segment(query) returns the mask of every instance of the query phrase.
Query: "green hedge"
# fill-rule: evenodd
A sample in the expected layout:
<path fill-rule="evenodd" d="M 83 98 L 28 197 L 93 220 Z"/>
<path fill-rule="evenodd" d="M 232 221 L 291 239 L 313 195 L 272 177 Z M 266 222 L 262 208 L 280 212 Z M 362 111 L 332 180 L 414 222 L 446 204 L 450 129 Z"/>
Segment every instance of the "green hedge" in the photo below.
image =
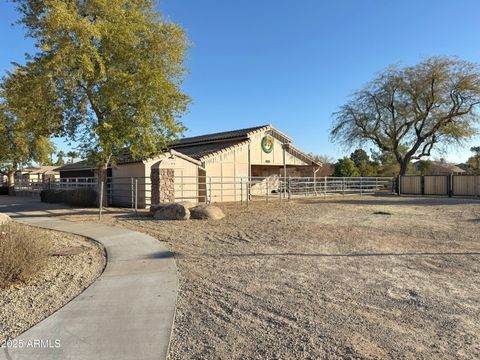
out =
<path fill-rule="evenodd" d="M 97 206 L 97 194 L 96 190 L 88 188 L 83 189 L 67 190 L 45 190 L 41 191 L 40 196 L 42 202 L 53 203 L 64 203 L 75 206 L 92 207 Z"/>
<path fill-rule="evenodd" d="M 7 186 L 0 186 L 0 195 L 8 195 L 9 189 L 9 187 Z"/>

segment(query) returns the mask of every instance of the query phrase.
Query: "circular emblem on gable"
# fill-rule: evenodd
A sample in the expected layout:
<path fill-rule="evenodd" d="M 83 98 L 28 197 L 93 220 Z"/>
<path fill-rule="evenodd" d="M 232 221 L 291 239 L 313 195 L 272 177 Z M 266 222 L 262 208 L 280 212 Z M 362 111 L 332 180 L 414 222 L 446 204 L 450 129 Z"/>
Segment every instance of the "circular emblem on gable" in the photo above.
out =
<path fill-rule="evenodd" d="M 271 153 L 273 149 L 274 141 L 273 137 L 269 135 L 267 135 L 263 137 L 261 142 L 262 148 L 265 153 Z"/>

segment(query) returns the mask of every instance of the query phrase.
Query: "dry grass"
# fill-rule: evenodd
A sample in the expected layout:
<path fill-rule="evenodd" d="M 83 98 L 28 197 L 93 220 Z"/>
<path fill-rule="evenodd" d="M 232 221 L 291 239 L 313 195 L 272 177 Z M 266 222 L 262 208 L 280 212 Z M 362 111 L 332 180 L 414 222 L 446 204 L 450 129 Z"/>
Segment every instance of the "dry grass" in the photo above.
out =
<path fill-rule="evenodd" d="M 13 284 L 21 282 L 26 282 L 41 271 L 45 266 L 47 262 L 50 250 L 50 246 L 47 238 L 33 233 L 29 227 L 11 222 L 4 225 L 0 226 L 0 288 L 5 288 Z"/>

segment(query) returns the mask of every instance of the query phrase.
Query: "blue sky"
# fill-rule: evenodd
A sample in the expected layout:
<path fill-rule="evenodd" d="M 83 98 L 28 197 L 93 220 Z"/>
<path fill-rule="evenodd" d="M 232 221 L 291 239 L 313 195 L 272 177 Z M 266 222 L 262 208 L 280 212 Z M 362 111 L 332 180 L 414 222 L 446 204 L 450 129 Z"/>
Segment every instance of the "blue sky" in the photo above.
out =
<path fill-rule="evenodd" d="M 345 102 L 350 94 L 371 79 L 376 72 L 391 64 L 413 64 L 431 55 L 455 55 L 470 61 L 480 62 L 480 25 L 478 18 L 480 3 L 476 0 L 450 1 L 437 0 L 397 1 L 371 0 L 338 0 L 334 1 L 302 0 L 294 1 L 272 0 L 224 0 L 161 0 L 158 8 L 166 18 L 179 23 L 185 28 L 193 46 L 190 50 L 188 64 L 191 71 L 183 87 L 193 100 L 189 113 L 182 118 L 188 129 L 186 136 L 270 123 L 294 138 L 294 143 L 304 151 L 327 155 L 337 158 L 348 152 L 329 141 L 329 130 L 332 123 L 332 113 Z M 21 26 L 10 26 L 17 18 L 12 3 L 0 0 L 0 74 L 11 67 L 10 61 L 22 62 L 25 52 L 32 51 L 32 42 L 24 37 Z M 451 149 L 445 154 L 436 154 L 455 162 L 464 161 L 470 154 L 469 147 L 480 143 L 480 136 L 462 148 Z M 66 145 L 59 141 L 58 146 L 66 149 Z"/>

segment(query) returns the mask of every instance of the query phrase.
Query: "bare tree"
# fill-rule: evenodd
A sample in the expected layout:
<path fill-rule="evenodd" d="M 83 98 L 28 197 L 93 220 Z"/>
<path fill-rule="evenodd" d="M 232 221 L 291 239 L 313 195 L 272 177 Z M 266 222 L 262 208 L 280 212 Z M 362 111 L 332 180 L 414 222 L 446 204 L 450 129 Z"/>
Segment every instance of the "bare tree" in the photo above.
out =
<path fill-rule="evenodd" d="M 463 142 L 477 133 L 476 125 L 479 119 L 476 112 L 480 103 L 480 72 L 477 64 L 459 60 L 455 58 L 432 57 L 416 65 L 402 68 L 390 67 L 378 74 L 374 80 L 359 91 L 353 94 L 352 98 L 334 114 L 335 121 L 331 133 L 332 139 L 351 147 L 370 141 L 382 151 L 391 153 L 400 165 L 400 174 L 405 175 L 410 160 L 417 160 L 430 155 L 433 148 L 438 144 L 444 145 Z"/>

